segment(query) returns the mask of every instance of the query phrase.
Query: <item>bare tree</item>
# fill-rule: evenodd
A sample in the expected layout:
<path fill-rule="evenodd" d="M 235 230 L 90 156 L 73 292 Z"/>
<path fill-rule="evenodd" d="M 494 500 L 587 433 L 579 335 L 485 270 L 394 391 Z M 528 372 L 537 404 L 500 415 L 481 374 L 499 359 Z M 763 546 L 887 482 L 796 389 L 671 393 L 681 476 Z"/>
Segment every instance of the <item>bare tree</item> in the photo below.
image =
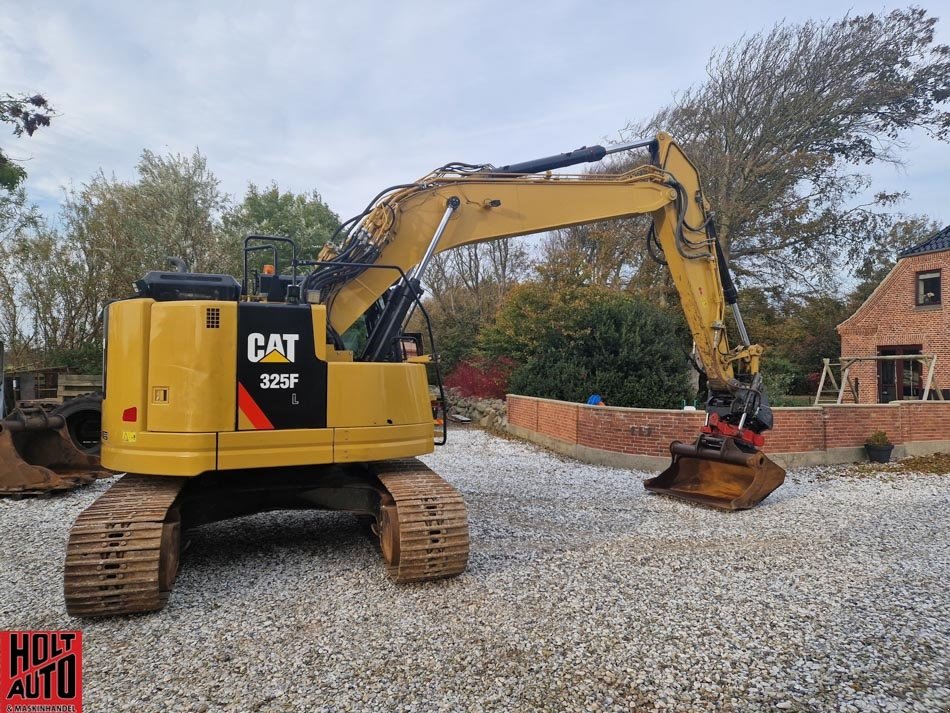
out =
<path fill-rule="evenodd" d="M 645 123 L 626 127 L 631 134 L 665 129 L 684 145 L 703 174 L 706 194 L 716 211 L 720 239 L 741 274 L 783 280 L 833 273 L 837 257 L 859 262 L 867 246 L 888 238 L 892 224 L 901 218 L 887 212 L 901 196 L 881 193 L 862 200 L 871 184 L 858 167 L 878 162 L 899 163 L 905 130 L 920 129 L 940 141 L 950 137 L 950 114 L 943 109 L 950 94 L 950 47 L 934 44 L 935 19 L 922 9 L 914 8 L 797 25 L 780 23 L 768 32 L 756 33 L 712 54 L 705 83 L 687 90 Z"/>
<path fill-rule="evenodd" d="M 19 299 L 17 287 L 22 274 L 22 266 L 18 265 L 14 254 L 17 237 L 28 230 L 35 230 L 43 223 L 36 206 L 28 204 L 24 188 L 20 187 L 10 192 L 0 192 L 0 338 L 4 341 L 8 362 L 15 363 L 24 360 L 30 347 L 29 313 Z"/>
<path fill-rule="evenodd" d="M 547 235 L 542 244 L 541 257 L 536 269 L 543 280 L 561 284 L 595 285 L 621 289 L 627 288 L 637 275 L 642 274 L 644 269 L 652 267 L 645 249 L 645 236 L 649 223 L 647 219 L 634 218 L 620 221 L 608 221 L 559 230 Z"/>
<path fill-rule="evenodd" d="M 429 265 L 425 279 L 429 292 L 428 309 L 439 348 L 446 366 L 450 369 L 475 348 L 479 331 L 491 322 L 504 295 L 520 280 L 527 276 L 531 263 L 527 249 L 516 238 L 463 246 L 435 255 Z"/>

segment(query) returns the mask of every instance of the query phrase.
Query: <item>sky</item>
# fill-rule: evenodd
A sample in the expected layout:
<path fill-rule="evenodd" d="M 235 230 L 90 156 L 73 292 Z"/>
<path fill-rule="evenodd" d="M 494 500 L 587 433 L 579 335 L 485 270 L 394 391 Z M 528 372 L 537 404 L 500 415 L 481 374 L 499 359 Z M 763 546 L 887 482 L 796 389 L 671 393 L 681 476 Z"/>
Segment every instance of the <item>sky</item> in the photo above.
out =
<path fill-rule="evenodd" d="M 784 19 L 793 22 L 901 6 L 880 2 L 800 0 L 794 3 L 704 2 L 510 1 L 296 2 L 108 2 L 97 0 L 62 2 L 0 0 L 0 92 L 42 92 L 60 113 L 51 126 L 24 140 L 0 137 L 9 156 L 25 160 L 29 197 L 54 219 L 65 185 L 80 185 L 100 170 L 130 181 L 142 150 L 187 153 L 200 148 L 225 191 L 240 198 L 250 182 L 298 192 L 316 190 L 342 218 L 356 213 L 383 187 L 417 178 L 448 161 L 505 164 L 617 139 L 628 122 L 647 118 L 680 91 L 702 80 L 710 51 Z M 950 224 L 950 147 L 916 133 L 909 135 L 904 167 L 873 167 L 874 190 L 907 191 L 911 195 L 901 208 Z M 950 43 L 950 0 L 922 4 L 939 18 L 938 42 Z"/>

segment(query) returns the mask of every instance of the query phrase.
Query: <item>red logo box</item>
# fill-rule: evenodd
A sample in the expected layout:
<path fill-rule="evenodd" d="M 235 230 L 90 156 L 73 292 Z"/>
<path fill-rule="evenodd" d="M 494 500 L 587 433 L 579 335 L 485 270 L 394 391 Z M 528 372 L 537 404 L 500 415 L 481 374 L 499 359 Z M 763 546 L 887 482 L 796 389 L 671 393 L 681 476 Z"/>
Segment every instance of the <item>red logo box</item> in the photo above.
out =
<path fill-rule="evenodd" d="M 82 631 L 0 631 L 0 713 L 82 713 Z"/>

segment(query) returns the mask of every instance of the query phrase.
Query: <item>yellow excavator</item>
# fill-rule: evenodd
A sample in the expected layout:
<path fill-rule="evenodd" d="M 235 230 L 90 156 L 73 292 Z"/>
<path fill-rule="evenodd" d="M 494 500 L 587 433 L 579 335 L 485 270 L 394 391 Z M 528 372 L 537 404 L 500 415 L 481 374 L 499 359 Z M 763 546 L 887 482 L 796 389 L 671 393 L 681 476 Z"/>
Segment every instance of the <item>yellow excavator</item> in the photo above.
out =
<path fill-rule="evenodd" d="M 105 312 L 106 362 L 101 458 L 107 469 L 128 473 L 78 517 L 69 537 L 64 576 L 66 607 L 73 616 L 96 616 L 155 610 L 163 607 L 176 578 L 183 532 L 202 524 L 266 510 L 312 508 L 348 511 L 371 519 L 390 578 L 398 584 L 453 576 L 465 570 L 469 549 L 468 516 L 460 492 L 416 459 L 445 441 L 445 419 L 434 419 L 427 368 L 432 368 L 441 391 L 437 355 L 423 353 L 424 339 L 405 330 L 411 311 L 426 312 L 421 298 L 425 270 L 434 254 L 463 245 L 641 214 L 653 216 L 648 242 L 669 266 L 709 387 L 706 422 L 695 443 L 672 443 L 672 466 L 644 484 L 651 490 L 726 509 L 751 508 L 783 482 L 785 473 L 758 450 L 773 420 L 758 368 L 762 348 L 750 342 L 736 303 L 736 294 L 694 166 L 667 134 L 607 149 L 599 145 L 509 166 L 449 163 L 415 182 L 392 187 L 378 194 L 362 213 L 345 222 L 315 260 L 302 259 L 286 237 L 247 236 L 243 282 L 226 275 L 152 271 L 137 283 L 136 296 L 110 303 Z M 649 150 L 650 162 L 623 174 L 567 175 L 553 171 L 636 148 Z M 740 336 L 731 347 L 726 332 L 726 307 L 731 306 Z M 273 256 L 261 272 L 248 270 L 249 260 L 262 250 Z M 359 350 L 347 348 L 347 339 L 357 332 L 363 336 Z M 287 270 L 277 264 L 282 251 L 291 253 Z"/>

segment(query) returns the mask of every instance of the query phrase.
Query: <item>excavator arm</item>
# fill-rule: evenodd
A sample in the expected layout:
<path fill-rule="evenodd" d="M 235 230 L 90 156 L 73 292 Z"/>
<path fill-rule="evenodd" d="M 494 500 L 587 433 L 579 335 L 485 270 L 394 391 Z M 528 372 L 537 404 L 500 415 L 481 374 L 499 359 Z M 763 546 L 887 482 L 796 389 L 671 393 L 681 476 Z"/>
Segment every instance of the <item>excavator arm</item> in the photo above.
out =
<path fill-rule="evenodd" d="M 447 164 L 418 181 L 382 192 L 363 213 L 344 224 L 345 240 L 325 245 L 312 273 L 301 282 L 302 299 L 326 304 L 330 337 L 335 340 L 364 314 L 370 315 L 368 343 L 359 358 L 364 361 L 400 361 L 398 342 L 412 307 L 421 293 L 424 272 L 433 255 L 459 246 L 648 213 L 653 218 L 647 247 L 658 248 L 670 270 L 709 388 L 705 423 L 695 443 L 671 443 L 672 464 L 662 474 L 644 482 L 647 489 L 725 509 L 744 509 L 754 506 L 784 481 L 784 471 L 758 450 L 764 443 L 763 432 L 772 427 L 772 414 L 758 368 L 763 347 L 750 343 L 736 300 L 736 292 L 694 164 L 668 134 L 660 133 L 654 139 L 609 149 L 598 146 L 499 168 L 466 164 Z M 648 147 L 651 161 L 623 174 L 552 174 L 553 169 L 600 160 L 610 152 Z M 726 328 L 726 309 L 732 310 L 740 337 L 732 346 Z"/>
<path fill-rule="evenodd" d="M 385 296 L 384 312 L 374 323 L 364 360 L 395 358 L 392 347 L 412 302 L 411 290 L 419 290 L 424 268 L 433 254 L 464 245 L 649 213 L 653 221 L 650 240 L 661 250 L 679 294 L 681 305 L 710 387 L 709 411 L 734 435 L 759 446 L 762 431 L 771 427 L 771 415 L 758 374 L 761 346 L 750 344 L 735 301 L 735 290 L 703 195 L 697 170 L 677 144 L 663 132 L 653 140 L 631 145 L 650 148 L 651 163 L 621 174 L 554 175 L 549 169 L 602 158 L 609 150 L 596 147 L 498 169 L 457 164 L 441 168 L 416 183 L 400 187 L 371 206 L 354 225 L 342 246 L 327 245 L 320 257 L 321 263 L 304 284 L 308 299 L 326 303 L 329 324 L 339 335 Z M 737 347 L 730 346 L 725 320 L 727 306 L 732 306 L 741 333 Z M 409 276 L 409 284 L 398 286 L 399 274 L 395 269 L 359 268 L 360 264 L 398 268 Z"/>

